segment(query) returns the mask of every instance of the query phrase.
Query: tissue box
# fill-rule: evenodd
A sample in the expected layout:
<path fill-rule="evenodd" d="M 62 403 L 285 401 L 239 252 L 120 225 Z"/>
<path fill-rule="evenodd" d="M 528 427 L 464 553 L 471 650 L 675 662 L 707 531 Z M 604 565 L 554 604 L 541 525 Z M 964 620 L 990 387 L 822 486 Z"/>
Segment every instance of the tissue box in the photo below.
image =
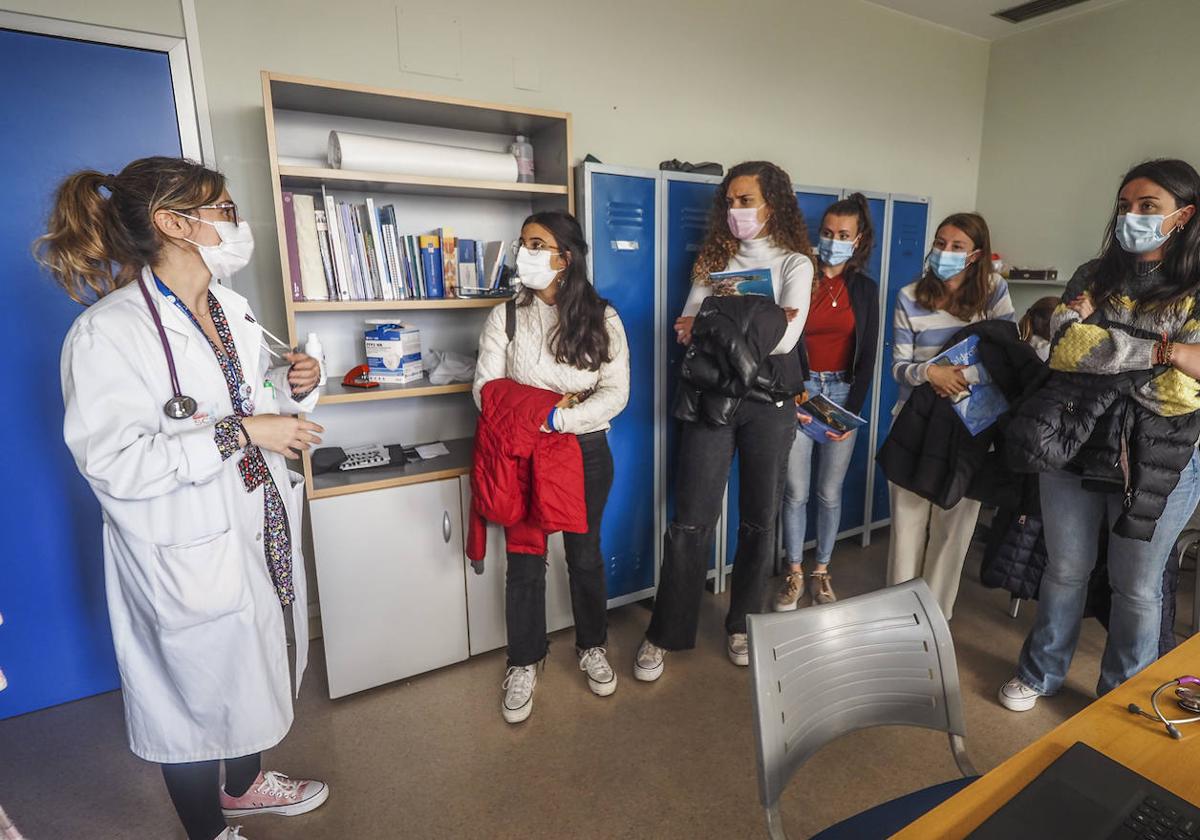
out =
<path fill-rule="evenodd" d="M 403 384 L 419 380 L 423 377 L 420 331 L 411 325 L 382 321 L 368 321 L 369 328 L 364 332 L 365 352 L 369 369 L 369 381 L 390 384 Z"/>

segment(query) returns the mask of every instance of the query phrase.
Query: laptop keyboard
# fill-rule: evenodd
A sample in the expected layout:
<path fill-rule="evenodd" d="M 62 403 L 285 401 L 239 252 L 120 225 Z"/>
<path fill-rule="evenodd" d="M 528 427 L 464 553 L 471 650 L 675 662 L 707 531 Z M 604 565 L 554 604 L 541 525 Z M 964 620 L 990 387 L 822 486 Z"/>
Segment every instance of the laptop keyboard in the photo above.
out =
<path fill-rule="evenodd" d="M 1113 836 L 1115 838 L 1137 838 L 1137 840 L 1200 840 L 1200 823 L 1194 815 L 1189 814 L 1185 815 L 1150 795 L 1142 801 Z"/>

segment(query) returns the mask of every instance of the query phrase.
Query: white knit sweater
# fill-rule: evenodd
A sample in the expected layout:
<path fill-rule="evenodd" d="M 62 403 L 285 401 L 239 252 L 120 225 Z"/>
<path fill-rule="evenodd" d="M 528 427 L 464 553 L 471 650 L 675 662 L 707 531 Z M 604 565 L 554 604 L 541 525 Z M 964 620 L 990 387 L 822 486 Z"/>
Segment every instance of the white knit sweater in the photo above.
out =
<path fill-rule="evenodd" d="M 476 405 L 481 408 L 481 390 L 487 382 L 500 378 L 508 378 L 521 384 L 565 394 L 592 390 L 592 394 L 576 407 L 557 410 L 555 426 L 557 431 L 574 434 L 584 434 L 609 428 L 611 420 L 624 409 L 629 397 L 629 358 L 627 341 L 621 320 L 612 306 L 607 309 L 606 320 L 612 359 L 597 371 L 582 370 L 556 361 L 548 341 L 558 321 L 558 308 L 545 304 L 535 295 L 529 305 L 516 307 L 517 326 L 513 340 L 509 343 L 506 332 L 506 306 L 496 306 L 489 315 L 480 338 L 479 355 L 473 389 Z"/>
<path fill-rule="evenodd" d="M 814 269 L 812 262 L 807 256 L 777 247 L 768 236 L 758 239 L 740 242 L 738 250 L 723 270 L 727 271 L 770 268 L 776 303 L 781 307 L 798 309 L 797 316 L 789 322 L 785 332 L 772 354 L 789 353 L 794 349 L 803 331 L 809 309 Z M 682 314 L 686 316 L 695 316 L 705 298 L 712 294 L 713 287 L 705 282 L 693 285 Z"/>

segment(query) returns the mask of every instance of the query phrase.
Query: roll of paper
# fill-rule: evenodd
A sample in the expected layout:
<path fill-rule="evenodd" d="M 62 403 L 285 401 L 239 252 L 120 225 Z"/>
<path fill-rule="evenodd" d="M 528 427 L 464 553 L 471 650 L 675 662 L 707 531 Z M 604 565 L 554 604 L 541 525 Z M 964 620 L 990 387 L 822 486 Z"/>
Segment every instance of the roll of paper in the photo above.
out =
<path fill-rule="evenodd" d="M 516 159 L 511 153 L 497 152 L 388 138 L 332 130 L 329 135 L 328 156 L 330 168 L 372 172 L 383 172 L 409 175 L 509 182 L 514 183 L 519 179 Z"/>

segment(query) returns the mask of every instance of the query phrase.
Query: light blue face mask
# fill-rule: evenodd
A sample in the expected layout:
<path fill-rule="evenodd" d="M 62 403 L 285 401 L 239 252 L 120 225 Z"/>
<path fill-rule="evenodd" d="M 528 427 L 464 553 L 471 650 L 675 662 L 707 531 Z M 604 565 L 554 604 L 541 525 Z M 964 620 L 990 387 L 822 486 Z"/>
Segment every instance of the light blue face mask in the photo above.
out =
<path fill-rule="evenodd" d="M 1165 235 L 1161 232 L 1164 221 L 1186 208 L 1180 208 L 1171 214 L 1157 215 L 1119 214 L 1116 219 L 1115 235 L 1122 248 L 1127 252 L 1135 254 L 1143 254 L 1157 249 L 1168 239 L 1175 229 Z"/>
<path fill-rule="evenodd" d="M 932 249 L 927 258 L 927 264 L 929 268 L 938 278 L 944 282 L 948 281 L 963 271 L 967 266 L 970 255 L 976 252 L 948 252 L 937 249 Z"/>
<path fill-rule="evenodd" d="M 857 239 L 853 241 L 837 240 L 826 237 L 820 237 L 818 248 L 818 255 L 822 264 L 833 266 L 842 265 L 852 257 L 855 251 Z"/>

